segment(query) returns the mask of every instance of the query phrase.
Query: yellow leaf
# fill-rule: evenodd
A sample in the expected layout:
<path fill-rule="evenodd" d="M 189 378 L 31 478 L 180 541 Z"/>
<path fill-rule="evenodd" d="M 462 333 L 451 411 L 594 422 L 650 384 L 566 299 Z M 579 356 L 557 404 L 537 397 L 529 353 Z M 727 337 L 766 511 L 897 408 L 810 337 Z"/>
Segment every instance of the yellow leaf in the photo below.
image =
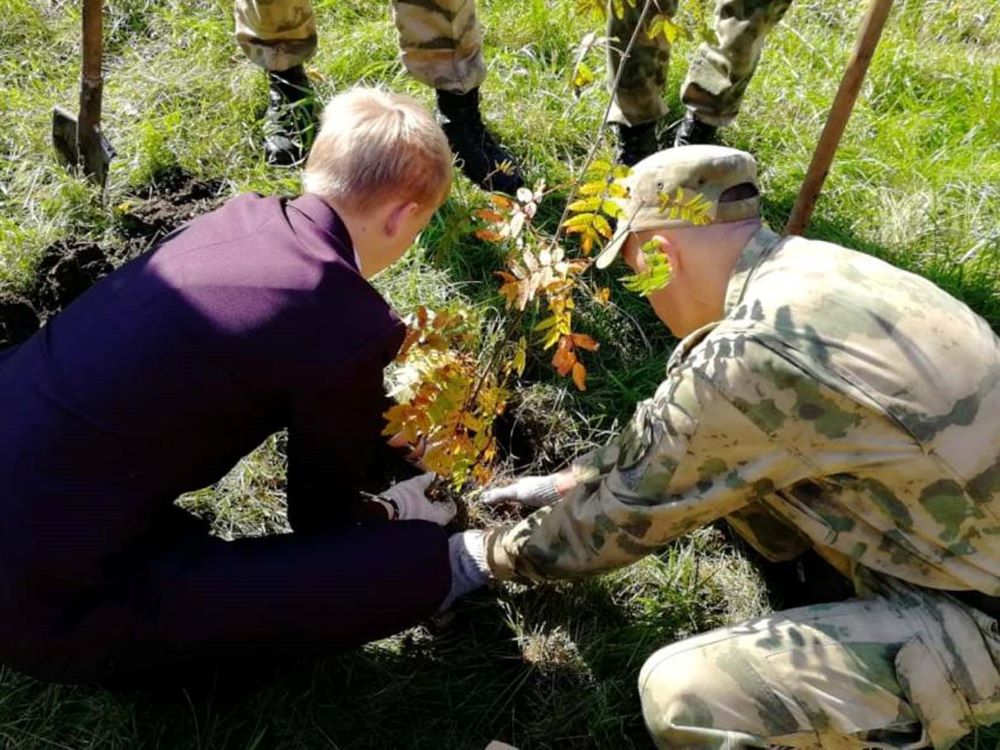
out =
<path fill-rule="evenodd" d="M 593 197 L 575 201 L 568 206 L 568 210 L 576 213 L 585 212 L 593 212 L 602 208 L 602 199 L 599 197 Z"/>
<path fill-rule="evenodd" d="M 600 289 L 594 294 L 594 298 L 597 303 L 601 305 L 605 305 L 609 303 L 610 297 L 610 289 L 606 287 Z"/>
<path fill-rule="evenodd" d="M 526 366 L 527 340 L 522 336 L 518 341 L 516 345 L 513 360 L 513 367 L 518 376 L 522 375 Z"/>
<path fill-rule="evenodd" d="M 594 222 L 596 215 L 592 213 L 581 213 L 566 220 L 562 226 L 568 229 L 576 227 L 584 227 L 591 226 Z"/>
<path fill-rule="evenodd" d="M 600 210 L 608 216 L 615 218 L 620 218 L 624 211 L 622 207 L 617 203 L 607 200 L 602 200 L 600 206 Z"/>
<path fill-rule="evenodd" d="M 603 181 L 594 181 L 581 184 L 577 190 L 578 195 L 587 196 L 599 195 L 605 192 L 607 185 L 607 183 Z"/>
<path fill-rule="evenodd" d="M 593 83 L 596 79 L 596 75 L 586 63 L 581 60 L 576 67 L 574 73 L 572 83 L 573 87 L 577 92 L 581 89 Z"/>
<path fill-rule="evenodd" d="M 612 197 L 625 198 L 628 194 L 628 188 L 622 183 L 616 180 L 616 181 L 610 183 L 607 187 L 607 194 Z"/>
<path fill-rule="evenodd" d="M 555 345 L 559 340 L 561 338 L 562 334 L 558 326 L 552 326 L 542 341 L 543 349 L 548 349 Z"/>
<path fill-rule="evenodd" d="M 560 322 L 560 318 L 554 315 L 546 318 L 541 321 L 533 327 L 533 331 L 543 331 L 553 327 Z"/>

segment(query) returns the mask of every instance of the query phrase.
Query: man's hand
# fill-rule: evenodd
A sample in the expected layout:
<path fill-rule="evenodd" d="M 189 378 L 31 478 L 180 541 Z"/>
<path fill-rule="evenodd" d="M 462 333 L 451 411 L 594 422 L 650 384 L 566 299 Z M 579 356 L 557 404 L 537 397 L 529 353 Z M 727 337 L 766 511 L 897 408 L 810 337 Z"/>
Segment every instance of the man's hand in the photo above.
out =
<path fill-rule="evenodd" d="M 487 505 L 496 505 L 503 502 L 514 502 L 530 508 L 541 508 L 555 503 L 575 485 L 575 481 L 569 472 L 563 472 L 547 476 L 528 476 L 518 479 L 510 485 L 485 491 L 482 496 L 482 501 Z"/>
<path fill-rule="evenodd" d="M 434 473 L 430 472 L 396 484 L 375 498 L 387 506 L 390 520 L 427 520 L 444 527 L 455 517 L 457 510 L 455 503 L 449 500 L 442 502 L 432 501 L 426 497 L 426 491 L 436 477 Z"/>
<path fill-rule="evenodd" d="M 425 438 L 421 438 L 414 444 L 408 443 L 399 433 L 391 437 L 387 440 L 387 444 L 392 448 L 397 449 L 406 449 L 407 452 L 405 458 L 408 461 L 420 465 L 427 448 L 427 442 Z"/>
<path fill-rule="evenodd" d="M 449 556 L 452 580 L 450 591 L 440 606 L 439 611 L 448 610 L 457 599 L 486 584 L 489 579 L 489 569 L 486 559 L 484 531 L 479 530 L 469 530 L 452 535 L 449 539 Z"/>

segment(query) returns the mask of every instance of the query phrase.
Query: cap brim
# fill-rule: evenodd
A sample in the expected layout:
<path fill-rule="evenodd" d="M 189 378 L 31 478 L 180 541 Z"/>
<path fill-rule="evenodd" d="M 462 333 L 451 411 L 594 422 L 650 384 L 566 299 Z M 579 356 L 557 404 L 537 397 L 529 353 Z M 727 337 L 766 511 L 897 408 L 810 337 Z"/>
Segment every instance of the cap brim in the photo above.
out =
<path fill-rule="evenodd" d="M 609 266 L 617 257 L 629 234 L 633 230 L 626 226 L 616 233 L 595 260 L 595 264 L 598 269 L 603 269 Z"/>

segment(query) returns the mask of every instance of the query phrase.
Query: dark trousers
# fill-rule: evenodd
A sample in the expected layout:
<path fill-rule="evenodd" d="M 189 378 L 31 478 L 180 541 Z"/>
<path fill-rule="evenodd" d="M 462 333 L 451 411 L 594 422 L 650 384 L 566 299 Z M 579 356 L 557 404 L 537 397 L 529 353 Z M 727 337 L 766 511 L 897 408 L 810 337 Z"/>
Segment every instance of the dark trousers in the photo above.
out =
<path fill-rule="evenodd" d="M 0 629 L 0 660 L 41 679 L 63 682 L 125 682 L 228 662 L 326 655 L 398 632 L 435 612 L 451 585 L 446 533 L 434 524 L 417 521 L 350 524 L 335 529 L 225 542 L 189 525 L 177 515 L 172 517 L 179 529 L 149 544 L 146 552 L 120 563 L 129 567 L 112 585 L 86 594 L 56 626 L 31 627 L 8 618 Z"/>

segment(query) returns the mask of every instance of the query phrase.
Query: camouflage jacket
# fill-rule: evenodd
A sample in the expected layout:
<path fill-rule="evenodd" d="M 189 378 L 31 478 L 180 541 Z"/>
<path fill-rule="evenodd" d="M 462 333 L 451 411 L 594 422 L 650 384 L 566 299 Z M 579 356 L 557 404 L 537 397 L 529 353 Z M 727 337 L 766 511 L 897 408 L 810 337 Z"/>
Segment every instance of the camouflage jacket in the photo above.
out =
<path fill-rule="evenodd" d="M 487 536 L 488 559 L 495 577 L 529 579 L 570 578 L 627 565 L 680 535 L 723 516 L 771 560 L 792 558 L 810 544 L 846 566 L 859 565 L 923 586 L 1000 595 L 1000 342 L 983 320 L 929 281 L 859 252 L 797 237 L 782 239 L 765 227 L 748 242 L 728 284 L 725 318 L 686 337 L 670 358 L 665 379 L 652 398 L 640 403 L 625 430 L 611 444 L 575 462 L 581 484 L 561 501 L 512 526 L 496 529 Z"/>

